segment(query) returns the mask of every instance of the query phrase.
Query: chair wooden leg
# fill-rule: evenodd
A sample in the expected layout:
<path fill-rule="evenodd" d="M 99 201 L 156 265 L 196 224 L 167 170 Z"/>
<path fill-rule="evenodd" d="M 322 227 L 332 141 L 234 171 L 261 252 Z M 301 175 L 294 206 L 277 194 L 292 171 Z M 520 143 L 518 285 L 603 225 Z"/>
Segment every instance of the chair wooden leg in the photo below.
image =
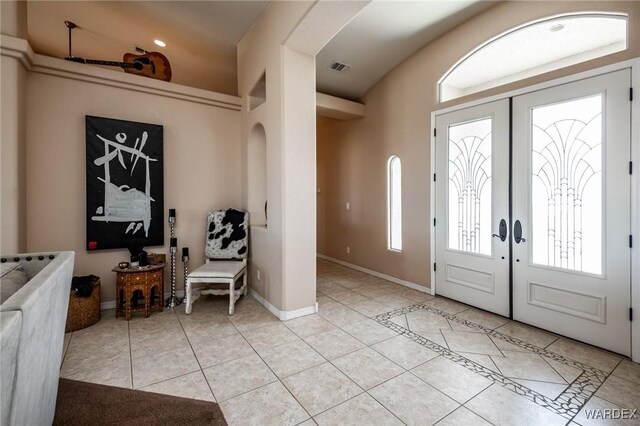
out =
<path fill-rule="evenodd" d="M 185 314 L 190 315 L 192 311 L 192 293 L 191 291 L 192 287 L 191 282 L 188 278 L 185 286 Z"/>
<path fill-rule="evenodd" d="M 244 292 L 244 296 L 247 296 L 248 290 L 248 282 L 247 273 L 245 270 L 245 272 L 243 275 L 243 282 Z"/>
<path fill-rule="evenodd" d="M 229 285 L 229 295 L 230 299 L 229 304 L 229 315 L 233 315 L 235 310 L 234 301 L 235 303 L 234 290 L 235 284 L 233 279 L 231 279 Z"/>

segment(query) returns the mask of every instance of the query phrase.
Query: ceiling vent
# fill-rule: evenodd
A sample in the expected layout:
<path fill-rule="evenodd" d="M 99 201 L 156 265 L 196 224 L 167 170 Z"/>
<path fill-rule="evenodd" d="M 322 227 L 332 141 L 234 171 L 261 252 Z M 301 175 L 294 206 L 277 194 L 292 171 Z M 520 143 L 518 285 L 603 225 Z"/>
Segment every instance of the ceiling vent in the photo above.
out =
<path fill-rule="evenodd" d="M 337 72 L 344 73 L 352 69 L 352 66 L 347 64 L 336 61 L 334 61 L 330 64 L 329 69 Z"/>

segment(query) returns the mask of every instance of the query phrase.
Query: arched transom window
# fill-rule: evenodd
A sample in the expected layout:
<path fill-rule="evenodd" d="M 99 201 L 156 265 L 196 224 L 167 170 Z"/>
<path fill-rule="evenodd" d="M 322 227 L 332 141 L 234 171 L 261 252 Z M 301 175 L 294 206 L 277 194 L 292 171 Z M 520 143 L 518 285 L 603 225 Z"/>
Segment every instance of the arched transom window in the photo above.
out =
<path fill-rule="evenodd" d="M 615 13 L 576 13 L 567 15 L 555 16 L 532 22 L 510 30 L 488 41 L 474 49 L 449 70 L 438 82 L 439 100 L 443 102 L 522 79 L 596 58 L 627 49 L 627 15 Z"/>

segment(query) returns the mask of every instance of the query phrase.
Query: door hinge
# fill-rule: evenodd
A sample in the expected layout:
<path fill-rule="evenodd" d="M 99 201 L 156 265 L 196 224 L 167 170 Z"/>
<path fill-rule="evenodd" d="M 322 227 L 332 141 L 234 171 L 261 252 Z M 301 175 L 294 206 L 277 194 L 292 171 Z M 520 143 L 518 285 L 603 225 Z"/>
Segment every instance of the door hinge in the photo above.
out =
<path fill-rule="evenodd" d="M 436 174 L 434 173 L 433 177 L 433 181 L 436 182 Z"/>
<path fill-rule="evenodd" d="M 433 221 L 433 225 L 435 228 L 436 224 L 436 218 L 434 218 Z"/>
<path fill-rule="evenodd" d="M 629 174 L 631 175 L 633 171 L 633 163 L 631 160 L 629 163 Z"/>
<path fill-rule="evenodd" d="M 633 321 L 633 308 L 629 308 L 629 321 Z"/>
<path fill-rule="evenodd" d="M 629 92 L 629 100 L 632 101 L 633 101 L 633 89 L 634 88 L 630 87 Z"/>
<path fill-rule="evenodd" d="M 632 235 L 629 235 L 629 247 L 632 248 L 633 246 L 633 240 Z"/>
<path fill-rule="evenodd" d="M 436 263 L 434 263 L 433 266 L 433 270 L 436 271 Z"/>
<path fill-rule="evenodd" d="M 435 127 L 433 130 L 433 136 L 436 137 L 437 131 Z"/>

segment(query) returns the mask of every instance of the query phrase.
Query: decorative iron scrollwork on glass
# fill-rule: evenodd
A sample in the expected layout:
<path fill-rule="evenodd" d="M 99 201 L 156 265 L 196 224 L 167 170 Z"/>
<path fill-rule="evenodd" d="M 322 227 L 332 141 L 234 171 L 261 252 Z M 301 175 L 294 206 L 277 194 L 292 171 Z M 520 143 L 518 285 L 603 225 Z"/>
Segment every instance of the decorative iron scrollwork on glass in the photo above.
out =
<path fill-rule="evenodd" d="M 492 118 L 484 118 L 474 121 L 450 126 L 448 130 L 448 162 L 449 170 L 448 193 L 449 204 L 448 221 L 448 247 L 452 249 L 475 253 L 491 255 L 491 187 L 492 167 L 491 163 L 492 147 Z"/>
<path fill-rule="evenodd" d="M 602 270 L 602 174 L 603 163 L 602 110 L 603 95 L 599 95 L 533 108 L 531 115 L 532 156 L 531 161 L 531 190 L 533 263 L 570 270 L 601 274 Z"/>

